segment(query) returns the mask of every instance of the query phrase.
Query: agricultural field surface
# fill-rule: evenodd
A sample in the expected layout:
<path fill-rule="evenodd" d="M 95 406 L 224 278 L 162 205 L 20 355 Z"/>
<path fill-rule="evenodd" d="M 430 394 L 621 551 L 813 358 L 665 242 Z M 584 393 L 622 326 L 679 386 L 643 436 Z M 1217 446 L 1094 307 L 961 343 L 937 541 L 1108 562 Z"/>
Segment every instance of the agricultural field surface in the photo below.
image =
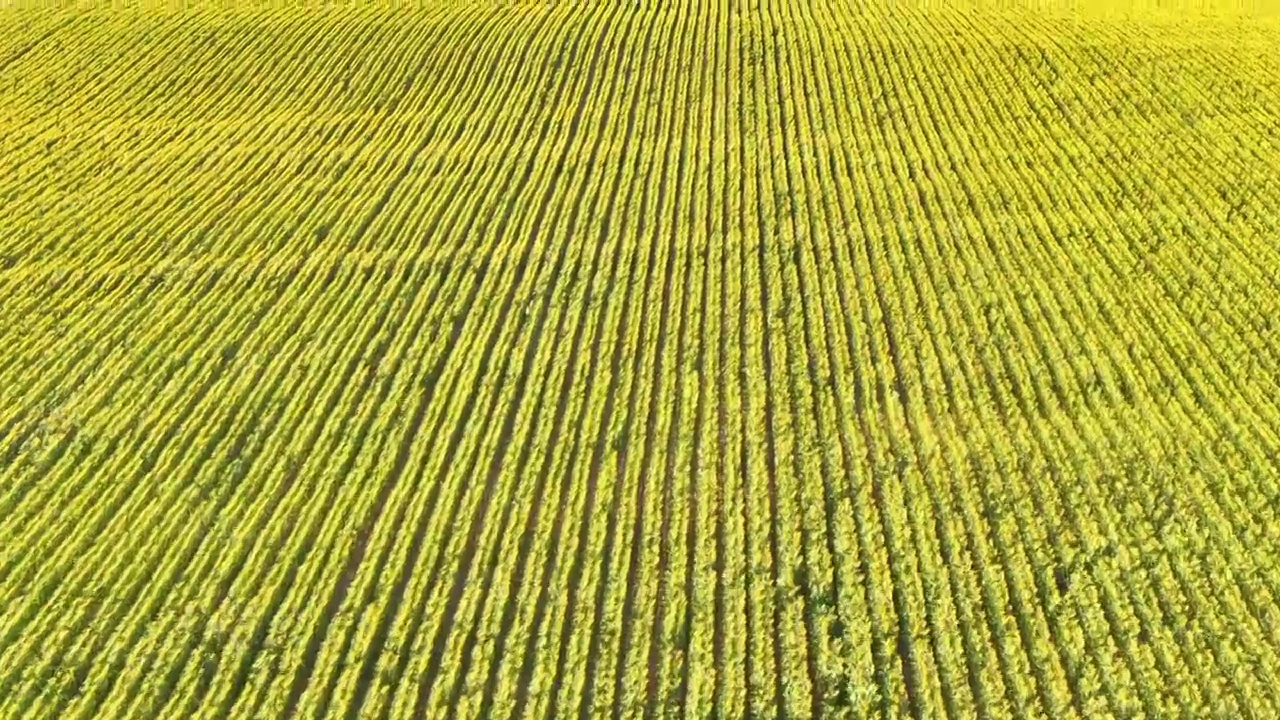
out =
<path fill-rule="evenodd" d="M 907 719 L 1280 718 L 1280 2 L 699 0 L 605 2 L 11 1 L 0 3 L 0 719 L 266 718 Z"/>

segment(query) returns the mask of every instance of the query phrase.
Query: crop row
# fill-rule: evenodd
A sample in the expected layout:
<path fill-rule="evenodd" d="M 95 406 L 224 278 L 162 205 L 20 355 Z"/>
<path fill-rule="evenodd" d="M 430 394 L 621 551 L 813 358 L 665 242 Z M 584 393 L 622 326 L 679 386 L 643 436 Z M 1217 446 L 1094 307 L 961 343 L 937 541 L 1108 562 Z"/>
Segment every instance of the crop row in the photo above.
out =
<path fill-rule="evenodd" d="M 0 716 L 8 717 L 1092 717 L 1104 715 L 1270 717 L 1280 705 L 1275 508 L 1280 492 L 1277 203 L 1272 19 L 1049 11 L 960 3 L 900 12 L 813 0 L 754 3 L 258 6 L 0 9 L 0 195 L 10 210 L 0 224 Z"/>

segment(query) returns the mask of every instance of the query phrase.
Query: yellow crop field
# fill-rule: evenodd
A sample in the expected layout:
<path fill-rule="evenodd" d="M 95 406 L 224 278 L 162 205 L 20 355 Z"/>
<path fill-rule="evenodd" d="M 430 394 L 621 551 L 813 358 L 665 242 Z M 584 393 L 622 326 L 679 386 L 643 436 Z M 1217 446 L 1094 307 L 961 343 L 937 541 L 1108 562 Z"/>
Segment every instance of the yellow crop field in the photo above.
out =
<path fill-rule="evenodd" d="M 1280 718 L 1280 3 L 776 0 L 363 2 L 0 2 L 0 719 L 265 718 L 769 718 Z"/>

